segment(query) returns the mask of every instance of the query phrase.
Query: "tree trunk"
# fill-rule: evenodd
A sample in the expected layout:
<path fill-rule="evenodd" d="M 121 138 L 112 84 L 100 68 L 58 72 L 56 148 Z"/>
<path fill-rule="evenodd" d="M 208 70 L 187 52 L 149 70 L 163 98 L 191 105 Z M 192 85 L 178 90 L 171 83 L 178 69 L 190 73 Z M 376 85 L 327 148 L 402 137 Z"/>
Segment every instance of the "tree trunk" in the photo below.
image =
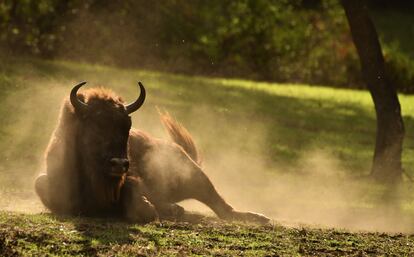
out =
<path fill-rule="evenodd" d="M 369 16 L 367 8 L 363 0 L 340 0 L 344 8 L 351 32 L 360 60 L 364 80 L 371 94 L 375 107 L 377 122 L 376 142 L 371 173 L 372 176 L 380 181 L 393 183 L 401 179 L 402 173 L 401 154 L 402 156 L 402 146 L 404 135 L 404 126 L 402 118 L 400 105 L 395 88 L 390 84 L 385 71 L 384 60 L 378 36 L 373 23 Z"/>

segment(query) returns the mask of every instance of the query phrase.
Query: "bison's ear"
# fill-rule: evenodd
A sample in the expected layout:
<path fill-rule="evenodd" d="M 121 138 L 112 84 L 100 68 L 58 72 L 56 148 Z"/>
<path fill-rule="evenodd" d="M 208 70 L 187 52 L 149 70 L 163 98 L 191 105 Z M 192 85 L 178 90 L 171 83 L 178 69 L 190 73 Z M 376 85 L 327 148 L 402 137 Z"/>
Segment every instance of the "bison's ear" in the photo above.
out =
<path fill-rule="evenodd" d="M 81 94 L 83 93 L 78 93 L 77 96 L 78 100 L 86 105 L 86 102 L 85 95 Z M 75 107 L 75 111 L 80 114 L 85 115 L 87 110 L 86 108 L 82 108 L 76 109 Z"/>
<path fill-rule="evenodd" d="M 73 105 L 69 99 L 68 104 L 70 109 L 72 113 L 76 115 L 79 119 L 80 118 L 86 117 L 87 113 L 87 109 L 85 108 L 77 108 L 74 106 Z M 78 93 L 77 97 L 79 100 L 80 101 L 86 104 L 86 102 L 85 98 L 86 98 L 82 93 Z"/>

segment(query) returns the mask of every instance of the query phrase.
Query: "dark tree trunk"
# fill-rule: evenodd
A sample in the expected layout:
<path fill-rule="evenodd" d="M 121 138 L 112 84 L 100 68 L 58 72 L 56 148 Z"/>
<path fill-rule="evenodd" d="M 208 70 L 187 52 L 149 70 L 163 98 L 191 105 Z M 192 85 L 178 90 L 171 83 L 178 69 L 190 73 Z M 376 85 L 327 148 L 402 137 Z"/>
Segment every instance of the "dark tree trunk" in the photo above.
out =
<path fill-rule="evenodd" d="M 385 182 L 395 182 L 401 179 L 402 173 L 401 154 L 402 156 L 402 146 L 404 135 L 404 126 L 402 118 L 400 105 L 396 91 L 387 78 L 384 65 L 384 59 L 376 30 L 372 21 L 369 16 L 367 8 L 363 0 L 340 0 L 344 8 L 351 32 L 360 60 L 364 80 L 371 94 L 375 107 L 377 122 L 376 142 L 371 175 L 375 178 Z"/>

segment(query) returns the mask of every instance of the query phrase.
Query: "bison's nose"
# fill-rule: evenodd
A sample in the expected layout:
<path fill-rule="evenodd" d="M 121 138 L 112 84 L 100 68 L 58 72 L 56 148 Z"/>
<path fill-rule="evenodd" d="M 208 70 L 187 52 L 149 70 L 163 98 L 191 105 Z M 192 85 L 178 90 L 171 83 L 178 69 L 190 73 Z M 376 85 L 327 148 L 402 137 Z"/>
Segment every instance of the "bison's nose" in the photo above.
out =
<path fill-rule="evenodd" d="M 112 173 L 122 175 L 122 174 L 127 172 L 129 167 L 129 163 L 128 159 L 122 158 L 111 158 L 110 161 L 111 169 Z"/>

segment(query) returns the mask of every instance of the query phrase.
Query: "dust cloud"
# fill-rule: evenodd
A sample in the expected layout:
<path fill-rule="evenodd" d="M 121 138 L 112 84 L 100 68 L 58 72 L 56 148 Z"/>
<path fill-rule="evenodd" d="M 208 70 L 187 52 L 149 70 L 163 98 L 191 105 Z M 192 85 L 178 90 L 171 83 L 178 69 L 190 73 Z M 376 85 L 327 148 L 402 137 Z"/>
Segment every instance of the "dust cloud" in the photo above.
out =
<path fill-rule="evenodd" d="M 277 164 L 269 160 L 266 147 L 266 138 L 274 131 L 269 131 L 262 125 L 249 119 L 233 123 L 233 128 L 221 135 L 222 129 L 218 125 L 230 127 L 219 115 L 214 116 L 205 108 L 193 111 L 194 116 L 201 115 L 212 123 L 211 127 L 201 126 L 193 126 L 200 142 L 218 142 L 217 146 L 207 143 L 209 147 L 208 152 L 204 151 L 204 169 L 219 192 L 235 209 L 262 213 L 272 218 L 275 222 L 291 226 L 331 227 L 349 229 L 355 231 L 372 231 L 396 233 L 410 233 L 414 232 L 412 217 L 406 209 L 410 200 L 406 196 L 405 188 L 391 189 L 386 190 L 384 186 L 376 184 L 366 178 L 350 174 L 336 158 L 327 151 L 316 149 L 310 149 L 304 152 L 294 165 L 287 166 L 282 164 Z M 186 209 L 213 214 L 207 207 L 192 200 L 181 203 Z M 225 141 L 226 146 L 221 145 L 220 141 Z M 212 128 L 221 132 L 213 133 Z"/>
<path fill-rule="evenodd" d="M 276 222 L 287 225 L 296 226 L 309 225 L 315 227 L 321 226 L 371 231 L 394 232 L 413 232 L 413 223 L 410 217 L 404 215 L 398 202 L 389 202 L 385 197 L 381 188 L 375 196 L 376 186 L 359 181 L 356 177 L 347 176 L 345 171 L 341 170 L 328 154 L 318 151 L 309 154 L 301 159 L 296 171 L 292 174 L 285 173 L 283 168 L 272 168 L 273 173 L 268 172 L 269 167 L 258 159 L 229 150 L 222 160 L 215 160 L 206 170 L 213 182 L 228 202 L 232 204 L 236 209 L 260 212 L 270 217 Z"/>
<path fill-rule="evenodd" d="M 333 156 L 323 150 L 313 149 L 306 151 L 293 167 L 276 163 L 268 156 L 265 141 L 271 132 L 263 125 L 241 118 L 236 123 L 229 123 L 227 119 L 229 114 L 215 111 L 205 105 L 190 112 L 178 109 L 166 109 L 186 126 L 192 134 L 203 157 L 203 168 L 223 198 L 237 210 L 259 212 L 271 217 L 275 222 L 287 225 L 298 226 L 304 225 L 343 228 L 355 230 L 390 232 L 414 232 L 413 221 L 404 209 L 404 202 L 399 201 L 403 192 L 394 192 L 394 198 L 389 199 L 389 195 L 379 186 L 350 175 Z M 14 110 L 17 114 L 2 124 L 2 142 L 0 150 L 2 161 L 0 165 L 0 210 L 37 213 L 46 211 L 35 194 L 33 188 L 33 180 L 43 169 L 43 153 L 56 122 L 61 101 L 69 91 L 72 81 L 39 81 L 33 85 L 10 94 L 1 105 L 2 110 Z M 155 106 L 157 102 L 152 102 L 138 113 L 133 115 L 133 126 L 148 132 L 155 136 L 167 138 L 160 121 L 155 122 L 158 116 Z M 212 215 L 211 210 L 199 203 L 190 200 L 181 203 L 186 209 Z"/>
<path fill-rule="evenodd" d="M 46 148 L 47 143 L 56 123 L 60 102 L 65 96 L 67 92 L 60 84 L 53 80 L 44 80 L 36 78 L 35 82 L 28 71 L 25 76 L 20 78 L 16 87 L 4 97 L 0 106 L 0 111 L 3 115 L 0 129 L 0 210 L 30 213 L 38 213 L 46 210 L 40 202 L 34 192 L 33 182 L 36 176 L 44 169 L 43 164 L 43 153 Z"/>

